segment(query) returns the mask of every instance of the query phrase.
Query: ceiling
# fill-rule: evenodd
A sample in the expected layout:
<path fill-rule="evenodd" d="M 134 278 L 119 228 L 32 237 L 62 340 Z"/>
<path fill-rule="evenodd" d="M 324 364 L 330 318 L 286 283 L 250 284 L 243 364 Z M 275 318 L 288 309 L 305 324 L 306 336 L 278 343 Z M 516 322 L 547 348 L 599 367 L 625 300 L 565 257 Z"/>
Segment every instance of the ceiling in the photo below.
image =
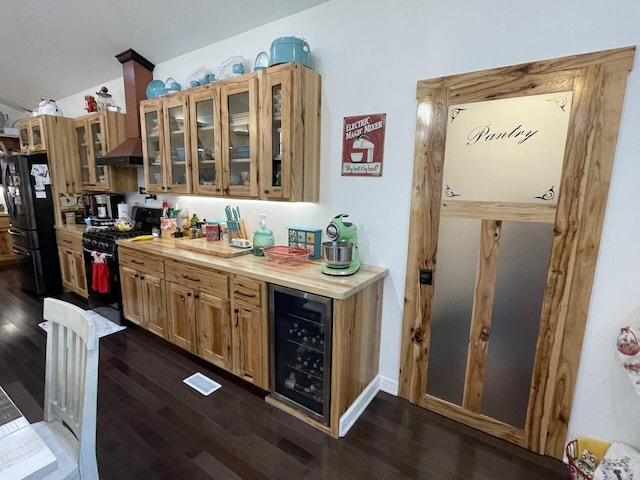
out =
<path fill-rule="evenodd" d="M 0 103 L 16 109 L 34 109 L 41 97 L 59 99 L 121 76 L 122 68 L 115 55 L 131 47 L 155 65 L 180 55 L 323 3 L 328 0 L 158 0 L 140 2 L 128 0 L 110 0 L 103 2 L 80 0 L 22 0 L 3 3 L 0 19 Z"/>

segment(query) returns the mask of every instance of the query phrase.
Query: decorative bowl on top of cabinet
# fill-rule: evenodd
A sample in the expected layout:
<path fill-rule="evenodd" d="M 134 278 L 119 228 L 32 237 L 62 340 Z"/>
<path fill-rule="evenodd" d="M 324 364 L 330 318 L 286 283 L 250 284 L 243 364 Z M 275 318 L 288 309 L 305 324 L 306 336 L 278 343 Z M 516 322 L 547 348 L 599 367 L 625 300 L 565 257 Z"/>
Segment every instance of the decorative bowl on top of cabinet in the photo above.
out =
<path fill-rule="evenodd" d="M 135 169 L 97 165 L 96 160 L 102 157 L 125 140 L 124 125 L 124 114 L 108 111 L 101 111 L 92 113 L 75 119 L 76 140 L 78 153 L 82 186 L 83 190 L 120 192 L 137 191 L 137 174 Z"/>

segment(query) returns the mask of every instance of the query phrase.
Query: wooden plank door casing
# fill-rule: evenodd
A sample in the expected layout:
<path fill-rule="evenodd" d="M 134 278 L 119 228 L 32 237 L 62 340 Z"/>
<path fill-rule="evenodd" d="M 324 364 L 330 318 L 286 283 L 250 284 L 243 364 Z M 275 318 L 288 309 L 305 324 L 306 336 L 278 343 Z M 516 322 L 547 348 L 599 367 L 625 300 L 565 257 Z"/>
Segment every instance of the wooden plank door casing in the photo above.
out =
<path fill-rule="evenodd" d="M 623 48 L 418 82 L 418 108 L 405 299 L 399 392 L 404 398 L 537 452 L 561 458 L 568 424 L 583 335 L 596 261 L 627 76 L 632 65 L 635 47 Z M 473 411 L 482 393 L 482 342 L 470 346 L 470 361 L 464 397 L 467 409 L 426 395 L 433 286 L 419 284 L 419 268 L 431 268 L 436 276 L 436 254 L 440 215 L 471 217 L 475 206 L 441 200 L 447 118 L 450 103 L 464 103 L 564 91 L 573 90 L 573 102 L 567 137 L 559 199 L 555 216 L 545 209 L 531 211 L 518 205 L 480 205 L 478 218 L 498 220 L 528 218 L 554 222 L 554 237 L 542 312 L 525 428 L 517 429 Z M 473 315 L 471 343 L 486 325 L 479 312 L 488 308 L 481 303 Z M 478 365 L 471 361 L 475 355 Z"/>

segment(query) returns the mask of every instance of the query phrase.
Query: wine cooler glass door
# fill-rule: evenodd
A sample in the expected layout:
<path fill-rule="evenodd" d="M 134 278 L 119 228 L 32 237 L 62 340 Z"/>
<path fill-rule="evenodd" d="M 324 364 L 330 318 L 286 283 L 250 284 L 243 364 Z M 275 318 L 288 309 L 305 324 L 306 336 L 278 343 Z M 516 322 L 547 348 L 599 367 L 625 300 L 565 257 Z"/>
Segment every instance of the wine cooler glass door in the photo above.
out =
<path fill-rule="evenodd" d="M 279 399 L 328 426 L 329 420 L 330 391 L 331 379 L 331 363 L 332 299 L 310 294 L 292 289 L 270 285 L 270 305 L 272 324 L 272 390 Z"/>

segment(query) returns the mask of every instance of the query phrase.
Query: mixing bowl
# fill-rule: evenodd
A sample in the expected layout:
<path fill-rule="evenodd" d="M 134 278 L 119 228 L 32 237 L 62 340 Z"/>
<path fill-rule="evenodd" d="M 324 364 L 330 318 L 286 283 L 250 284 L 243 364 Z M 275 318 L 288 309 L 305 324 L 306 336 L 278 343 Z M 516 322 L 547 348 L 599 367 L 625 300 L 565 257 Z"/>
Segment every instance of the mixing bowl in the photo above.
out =
<path fill-rule="evenodd" d="M 334 268 L 345 268 L 349 266 L 353 260 L 355 244 L 351 242 L 341 241 L 330 241 L 322 243 L 324 259 L 327 265 Z"/>

